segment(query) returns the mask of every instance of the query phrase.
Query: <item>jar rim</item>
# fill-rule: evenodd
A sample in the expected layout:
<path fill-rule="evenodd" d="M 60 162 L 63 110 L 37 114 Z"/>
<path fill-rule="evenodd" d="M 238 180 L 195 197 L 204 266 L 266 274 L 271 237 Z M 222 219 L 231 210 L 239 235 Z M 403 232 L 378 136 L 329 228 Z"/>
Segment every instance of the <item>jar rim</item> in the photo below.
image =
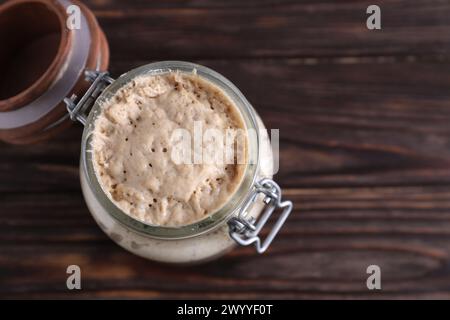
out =
<path fill-rule="evenodd" d="M 15 0 L 17 1 L 6 2 L 0 6 L 0 14 L 7 14 L 9 10 L 14 10 L 22 6 L 33 5 L 39 5 L 48 10 L 48 12 L 58 19 L 59 44 L 55 54 L 50 64 L 44 72 L 31 85 L 19 92 L 11 96 L 0 99 L 0 111 L 8 111 L 18 109 L 42 94 L 54 81 L 61 69 L 70 53 L 70 46 L 72 42 L 73 35 L 66 27 L 66 14 L 64 6 L 60 1 L 52 2 L 41 0 Z"/>
<path fill-rule="evenodd" d="M 104 90 L 96 100 L 88 116 L 82 139 L 81 161 L 82 171 L 86 175 L 89 186 L 107 213 L 117 221 L 128 228 L 153 238 L 166 239 L 182 239 L 200 235 L 213 230 L 229 219 L 242 205 L 250 194 L 256 179 L 259 167 L 259 148 L 260 136 L 256 114 L 252 106 L 239 89 L 225 77 L 210 68 L 189 62 L 179 61 L 160 61 L 136 68 L 122 75 Z M 109 100 L 117 91 L 138 76 L 164 74 L 174 71 L 189 73 L 196 72 L 199 76 L 221 89 L 235 105 L 241 114 L 247 130 L 253 129 L 254 135 L 248 135 L 248 158 L 243 177 L 238 187 L 224 205 L 203 219 L 192 224 L 175 227 L 152 225 L 132 217 L 124 212 L 110 199 L 101 186 L 96 175 L 92 159 L 92 150 L 91 141 L 95 120 L 100 113 L 102 103 Z"/>

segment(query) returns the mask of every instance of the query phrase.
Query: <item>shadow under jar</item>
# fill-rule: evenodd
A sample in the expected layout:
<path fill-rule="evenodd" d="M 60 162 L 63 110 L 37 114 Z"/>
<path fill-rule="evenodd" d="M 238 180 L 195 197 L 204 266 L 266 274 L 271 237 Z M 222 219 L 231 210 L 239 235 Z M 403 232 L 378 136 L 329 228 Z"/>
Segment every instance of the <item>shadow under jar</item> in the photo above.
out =
<path fill-rule="evenodd" d="M 115 81 L 103 73 L 95 73 L 91 75 L 93 83 L 86 97 L 85 103 L 77 104 L 67 100 L 72 118 L 77 119 L 85 125 L 82 140 L 82 148 L 80 166 L 80 176 L 83 193 L 89 209 L 97 223 L 108 236 L 125 249 L 150 260 L 171 263 L 194 263 L 206 261 L 220 256 L 237 244 L 244 245 L 254 244 L 259 253 L 265 252 L 290 213 L 293 204 L 289 201 L 281 202 L 281 192 L 279 187 L 272 179 L 273 165 L 274 161 L 269 139 L 263 123 L 253 108 L 243 95 L 232 83 L 216 72 L 205 67 L 187 62 L 171 61 L 164 61 L 146 65 L 128 72 Z M 247 157 L 243 178 L 236 190 L 222 207 L 199 221 L 188 225 L 173 227 L 151 225 L 131 217 L 116 206 L 104 191 L 95 172 L 92 141 L 96 120 L 104 103 L 113 97 L 115 93 L 137 77 L 144 75 L 162 75 L 175 71 L 188 74 L 195 73 L 203 79 L 218 87 L 234 104 L 242 116 L 246 131 L 256 133 L 247 135 L 248 146 Z M 259 236 L 260 232 L 276 208 L 282 212 L 263 241 Z M 96 88 L 100 88 L 96 94 Z"/>

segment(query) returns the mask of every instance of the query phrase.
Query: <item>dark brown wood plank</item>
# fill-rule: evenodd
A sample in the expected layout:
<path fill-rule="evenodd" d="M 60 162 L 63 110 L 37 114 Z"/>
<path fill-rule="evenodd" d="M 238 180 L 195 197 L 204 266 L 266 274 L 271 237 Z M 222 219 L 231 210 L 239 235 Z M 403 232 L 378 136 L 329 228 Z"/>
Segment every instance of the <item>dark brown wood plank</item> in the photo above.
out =
<path fill-rule="evenodd" d="M 449 284 L 448 261 L 450 234 L 450 187 L 427 187 L 405 188 L 380 187 L 351 189 L 286 189 L 286 194 L 295 201 L 296 210 L 268 253 L 258 257 L 251 248 L 239 248 L 219 261 L 196 267 L 172 267 L 149 262 L 127 253 L 114 244 L 95 226 L 84 205 L 80 194 L 54 195 L 8 195 L 2 201 L 5 210 L 0 219 L 0 266 L 3 276 L 0 295 L 11 297 L 116 297 L 181 298 L 185 297 L 244 298 L 291 298 L 310 297 L 321 298 L 344 297 L 448 297 L 447 289 Z M 83 291 L 79 293 L 68 292 L 65 288 L 65 268 L 71 264 L 78 264 L 83 270 Z M 372 263 L 380 265 L 383 271 L 383 292 L 371 293 L 365 287 L 365 268 Z"/>
<path fill-rule="evenodd" d="M 434 55 L 436 60 L 442 55 L 448 55 L 450 47 L 448 38 L 450 3 L 440 0 L 383 0 L 376 2 L 382 9 L 382 31 L 371 31 L 366 28 L 366 8 L 374 2 L 368 0 L 360 1 L 269 1 L 188 1 L 146 1 L 130 2 L 110 1 L 86 1 L 94 10 L 102 26 L 106 29 L 112 52 L 112 63 L 127 60 L 131 56 L 143 60 L 187 60 L 200 59 L 294 57 L 341 56 L 363 56 L 386 55 L 396 56 L 415 55 Z"/>

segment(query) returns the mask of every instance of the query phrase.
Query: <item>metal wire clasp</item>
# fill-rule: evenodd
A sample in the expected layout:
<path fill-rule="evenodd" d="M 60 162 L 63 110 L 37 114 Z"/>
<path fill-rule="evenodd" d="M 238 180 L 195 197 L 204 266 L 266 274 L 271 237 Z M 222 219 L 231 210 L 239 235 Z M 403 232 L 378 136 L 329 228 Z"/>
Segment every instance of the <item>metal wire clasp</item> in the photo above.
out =
<path fill-rule="evenodd" d="M 281 190 L 277 183 L 270 179 L 264 179 L 257 183 L 255 188 L 242 208 L 237 216 L 231 218 L 228 222 L 230 236 L 239 244 L 246 246 L 254 243 L 258 253 L 264 253 L 272 242 L 291 212 L 294 204 L 290 201 L 281 201 Z M 258 235 L 274 211 L 274 210 L 282 207 L 283 211 L 263 242 Z M 249 208 L 255 203 L 261 194 L 265 195 L 263 201 L 267 207 L 257 221 L 252 217 L 247 217 Z"/>
<path fill-rule="evenodd" d="M 85 126 L 89 108 L 91 108 L 95 101 L 104 89 L 115 80 L 110 77 L 108 72 L 102 72 L 90 70 L 85 70 L 85 77 L 86 81 L 92 82 L 90 86 L 84 95 L 78 101 L 78 97 L 74 94 L 69 98 L 67 97 L 63 100 L 66 105 L 69 114 L 72 121 L 79 121 Z"/>

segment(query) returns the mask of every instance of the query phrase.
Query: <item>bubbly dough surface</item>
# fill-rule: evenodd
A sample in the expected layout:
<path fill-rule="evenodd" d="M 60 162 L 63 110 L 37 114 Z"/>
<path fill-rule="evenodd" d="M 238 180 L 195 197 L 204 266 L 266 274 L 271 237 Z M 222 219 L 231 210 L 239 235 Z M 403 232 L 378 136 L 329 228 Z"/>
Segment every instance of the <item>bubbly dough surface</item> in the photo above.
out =
<path fill-rule="evenodd" d="M 237 161 L 237 155 L 243 155 L 246 159 L 247 145 L 246 137 L 244 144 L 235 143 L 235 154 L 233 163 L 212 163 L 190 164 L 175 163 L 171 157 L 173 144 L 171 137 L 173 130 L 180 128 L 187 130 L 194 136 L 194 125 L 200 122 L 203 130 L 212 129 L 222 130 L 245 128 L 240 112 L 228 96 L 220 89 L 205 79 L 193 73 L 170 72 L 162 75 L 146 75 L 135 78 L 122 88 L 110 99 L 102 105 L 100 113 L 95 121 L 92 140 L 92 148 L 95 172 L 102 188 L 112 201 L 125 213 L 148 224 L 174 227 L 187 225 L 201 220 L 223 206 L 237 189 L 243 177 L 245 165 Z M 203 139 L 203 146 L 207 148 L 207 143 L 218 143 Z"/>

